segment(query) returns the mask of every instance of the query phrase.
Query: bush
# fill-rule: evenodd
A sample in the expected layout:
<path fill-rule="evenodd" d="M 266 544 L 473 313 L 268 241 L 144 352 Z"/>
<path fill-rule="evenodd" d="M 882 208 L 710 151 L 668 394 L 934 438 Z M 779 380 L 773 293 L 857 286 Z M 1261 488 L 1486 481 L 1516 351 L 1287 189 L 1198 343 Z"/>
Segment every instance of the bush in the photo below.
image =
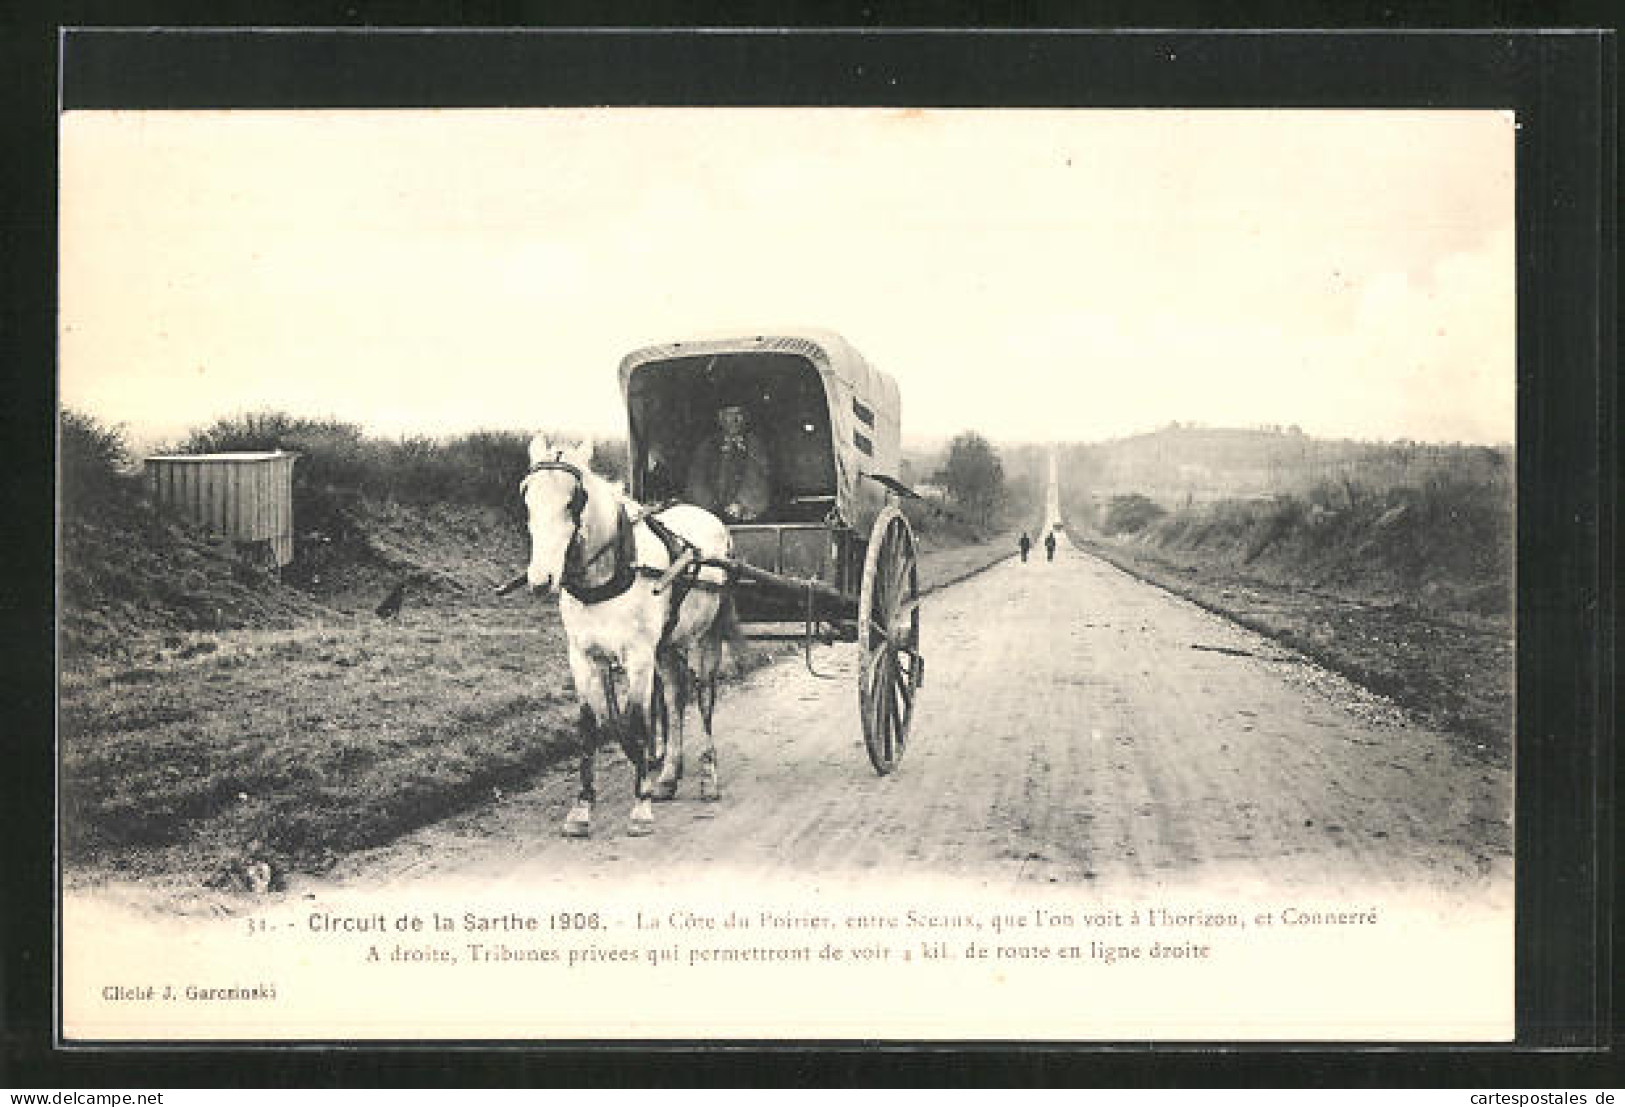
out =
<path fill-rule="evenodd" d="M 367 443 L 359 426 L 334 419 L 314 420 L 276 412 L 257 412 L 222 418 L 206 429 L 193 431 L 178 449 L 189 454 L 225 452 L 285 450 L 303 455 L 295 468 L 296 481 L 316 486 L 364 488 L 371 468 L 365 455 L 377 443 Z"/>
<path fill-rule="evenodd" d="M 479 431 L 443 440 L 419 435 L 393 440 L 367 437 L 358 425 L 334 419 L 309 419 L 278 412 L 259 412 L 225 418 L 190 435 L 180 449 L 188 453 L 283 450 L 302 455 L 295 469 L 296 511 L 300 502 L 337 493 L 357 493 L 401 502 L 420 503 L 443 501 L 501 505 L 513 500 L 527 465 L 527 437 L 516 432 Z"/>
<path fill-rule="evenodd" d="M 1166 510 L 1145 496 L 1137 494 L 1113 496 L 1107 507 L 1102 529 L 1108 534 L 1137 533 L 1166 515 Z"/>
<path fill-rule="evenodd" d="M 590 468 L 599 475 L 611 481 L 625 483 L 628 476 L 628 449 L 626 441 L 621 439 L 600 439 L 593 442 L 590 463 Z"/>
<path fill-rule="evenodd" d="M 952 510 L 950 506 L 935 497 L 928 496 L 920 499 L 904 499 L 900 506 L 921 543 L 932 548 L 943 548 L 966 545 L 984 540 L 985 535 L 972 521 Z"/>
<path fill-rule="evenodd" d="M 1243 560 L 1244 564 L 1253 562 L 1272 546 L 1303 527 L 1308 516 L 1304 502 L 1290 495 L 1278 494 L 1264 507 L 1249 542 Z"/>
<path fill-rule="evenodd" d="M 517 487 L 528 467 L 528 437 L 518 432 L 494 431 L 477 431 L 452 439 L 447 446 L 447 452 L 464 473 L 466 483 L 462 492 L 467 498 L 487 504 L 502 505 L 517 497 Z"/>
<path fill-rule="evenodd" d="M 59 487 L 62 510 L 68 517 L 80 517 L 119 498 L 127 485 L 123 472 L 132 462 L 123 427 L 109 427 L 91 416 L 71 410 L 62 410 L 59 422 Z"/>

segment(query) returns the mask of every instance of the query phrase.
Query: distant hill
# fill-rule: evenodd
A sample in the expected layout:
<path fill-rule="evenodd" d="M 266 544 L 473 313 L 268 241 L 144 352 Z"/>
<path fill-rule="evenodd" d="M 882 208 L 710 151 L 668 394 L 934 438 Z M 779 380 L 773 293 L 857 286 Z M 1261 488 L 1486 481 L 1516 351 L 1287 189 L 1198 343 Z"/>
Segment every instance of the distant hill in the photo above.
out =
<path fill-rule="evenodd" d="M 1375 442 L 1313 438 L 1296 428 L 1221 428 L 1173 424 L 1155 431 L 1099 443 L 1069 444 L 1060 448 L 1060 475 L 1065 499 L 1100 501 L 1111 496 L 1135 493 L 1166 502 L 1200 501 L 1222 498 L 1259 498 L 1282 494 L 1305 494 L 1321 486 L 1379 488 L 1416 485 L 1443 478 L 1491 484 L 1510 483 L 1513 468 L 1511 448 L 1407 441 Z"/>

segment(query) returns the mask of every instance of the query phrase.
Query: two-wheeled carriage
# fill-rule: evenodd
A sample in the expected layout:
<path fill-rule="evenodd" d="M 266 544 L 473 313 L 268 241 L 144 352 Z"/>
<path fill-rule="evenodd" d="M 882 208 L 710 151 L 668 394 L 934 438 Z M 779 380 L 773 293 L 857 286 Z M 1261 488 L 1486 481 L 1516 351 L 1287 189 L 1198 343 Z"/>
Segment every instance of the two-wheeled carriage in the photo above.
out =
<path fill-rule="evenodd" d="M 766 504 L 747 518 L 727 519 L 734 556 L 706 561 L 728 572 L 740 621 L 754 638 L 804 638 L 810 667 L 813 640 L 856 642 L 860 709 L 866 748 L 877 773 L 890 773 L 903 754 L 925 669 L 920 647 L 920 603 L 915 536 L 899 502 L 914 495 L 900 483 L 900 408 L 898 387 L 838 335 L 816 330 L 669 343 L 640 349 L 622 359 L 620 380 L 629 420 L 629 494 L 643 504 L 685 499 L 695 454 L 715 428 L 719 409 L 740 408 L 768 454 Z"/>

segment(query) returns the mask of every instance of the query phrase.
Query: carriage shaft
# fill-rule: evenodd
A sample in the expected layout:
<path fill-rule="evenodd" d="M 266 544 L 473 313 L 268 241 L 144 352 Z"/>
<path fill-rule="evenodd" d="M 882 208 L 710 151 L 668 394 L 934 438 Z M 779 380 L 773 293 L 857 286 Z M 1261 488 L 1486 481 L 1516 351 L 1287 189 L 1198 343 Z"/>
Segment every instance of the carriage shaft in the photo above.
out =
<path fill-rule="evenodd" d="M 786 576 L 761 569 L 748 563 L 732 559 L 719 559 L 706 562 L 727 571 L 731 576 L 783 594 L 787 598 L 803 599 L 811 592 L 815 610 L 820 617 L 828 619 L 852 619 L 856 617 L 857 599 L 821 581 Z"/>

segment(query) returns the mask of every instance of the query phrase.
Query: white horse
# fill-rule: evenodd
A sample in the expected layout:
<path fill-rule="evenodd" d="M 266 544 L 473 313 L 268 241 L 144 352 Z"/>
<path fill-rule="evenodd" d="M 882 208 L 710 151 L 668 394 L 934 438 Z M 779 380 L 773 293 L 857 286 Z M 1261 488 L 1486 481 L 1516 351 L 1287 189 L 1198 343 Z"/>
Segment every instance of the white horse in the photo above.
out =
<path fill-rule="evenodd" d="M 704 726 L 705 744 L 700 757 L 700 796 L 708 801 L 720 798 L 711 723 L 723 641 L 736 642 L 739 634 L 725 571 L 702 561 L 732 556 L 731 538 L 725 525 L 712 514 L 692 505 L 678 505 L 650 516 L 589 468 L 590 445 L 558 445 L 539 435 L 530 445 L 530 469 L 520 488 L 528 512 L 531 552 L 525 579 L 533 594 L 558 592 L 574 687 L 580 700 L 580 792 L 562 828 L 567 836 L 587 837 L 595 798 L 594 759 L 605 729 L 619 740 L 636 773 L 628 833 L 649 834 L 653 827 L 652 798 L 672 799 L 682 773 L 684 716 L 692 678 Z M 651 739 L 656 675 L 672 700 L 670 749 L 655 749 Z M 692 562 L 696 568 L 669 574 L 675 562 Z M 651 787 L 649 774 L 658 765 L 660 779 Z M 618 673 L 624 696 L 615 695 Z"/>

